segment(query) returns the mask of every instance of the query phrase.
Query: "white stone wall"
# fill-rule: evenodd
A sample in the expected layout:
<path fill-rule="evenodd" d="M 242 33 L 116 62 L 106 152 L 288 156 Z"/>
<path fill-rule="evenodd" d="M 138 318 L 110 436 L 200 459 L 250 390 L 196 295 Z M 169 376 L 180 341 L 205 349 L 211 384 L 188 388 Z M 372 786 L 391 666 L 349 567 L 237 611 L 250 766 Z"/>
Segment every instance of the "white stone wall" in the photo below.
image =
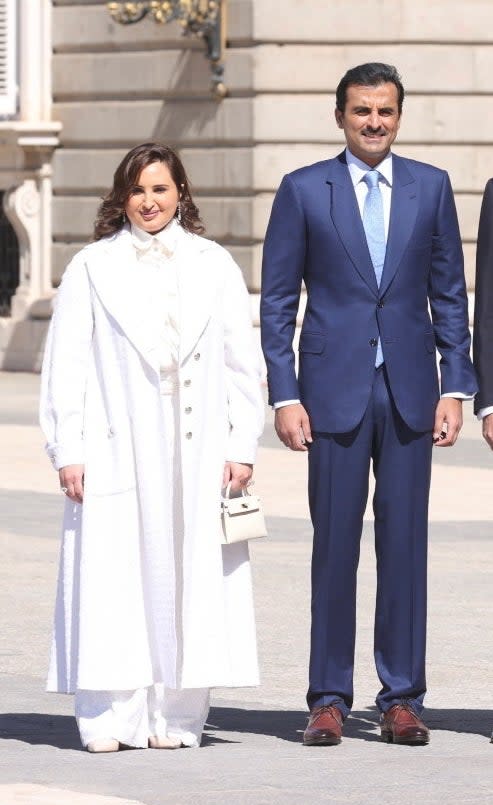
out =
<path fill-rule="evenodd" d="M 353 0 L 312 0 L 308 2 L 283 2 L 281 11 L 276 0 L 258 0 L 254 5 L 253 35 L 255 59 L 254 80 L 254 184 L 257 194 L 254 221 L 259 235 L 264 229 L 273 194 L 283 174 L 299 166 L 335 155 L 343 146 L 342 134 L 334 124 L 335 89 L 340 78 L 349 67 L 368 61 L 381 61 L 395 64 L 401 73 L 406 91 L 403 119 L 396 148 L 397 153 L 435 164 L 449 171 L 455 191 L 464 246 L 468 287 L 472 289 L 474 281 L 475 242 L 482 192 L 487 180 L 493 173 L 493 4 L 487 0 Z"/>
<path fill-rule="evenodd" d="M 194 194 L 209 235 L 229 247 L 243 268 L 248 284 L 252 287 L 252 267 L 257 239 L 253 233 L 255 191 L 253 181 L 253 102 L 252 91 L 253 59 L 251 31 L 252 2 L 233 0 L 229 5 L 227 70 L 228 98 L 219 103 L 211 97 L 209 66 L 204 54 L 204 43 L 196 39 L 182 38 L 178 24 L 158 25 L 147 19 L 132 26 L 123 26 L 111 21 L 104 3 L 55 0 L 53 12 L 53 54 L 54 116 L 63 123 L 62 147 L 55 156 L 54 191 L 54 253 L 53 278 L 56 283 L 69 257 L 89 238 L 100 197 L 110 185 L 114 169 L 127 150 L 139 142 L 157 139 L 179 149 L 192 182 Z"/>
<path fill-rule="evenodd" d="M 393 62 L 401 72 L 407 93 L 397 152 L 449 169 L 455 190 L 465 248 L 468 286 L 473 286 L 475 240 L 482 190 L 493 169 L 493 5 L 490 0 L 297 0 L 229 0 L 226 75 L 230 96 L 220 104 L 210 99 L 208 67 L 200 41 L 181 38 L 178 25 L 159 26 L 148 20 L 128 27 L 112 22 L 102 1 L 53 0 L 53 117 L 63 123 L 62 146 L 55 155 L 53 223 L 54 249 L 53 278 L 56 283 L 68 258 L 89 237 L 98 199 L 110 183 L 113 170 L 125 151 L 137 142 L 157 138 L 181 149 L 209 235 L 229 247 L 241 264 L 251 291 L 259 287 L 261 244 L 273 196 L 283 174 L 299 166 L 337 154 L 344 143 L 333 119 L 335 87 L 347 68 L 369 60 Z"/>

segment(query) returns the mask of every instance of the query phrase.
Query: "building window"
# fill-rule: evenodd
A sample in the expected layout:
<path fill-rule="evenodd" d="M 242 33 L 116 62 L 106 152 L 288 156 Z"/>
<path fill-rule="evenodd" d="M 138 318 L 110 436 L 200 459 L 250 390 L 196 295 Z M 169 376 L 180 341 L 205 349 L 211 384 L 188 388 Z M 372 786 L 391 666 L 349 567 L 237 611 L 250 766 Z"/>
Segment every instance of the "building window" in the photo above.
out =
<path fill-rule="evenodd" d="M 17 0 L 0 0 L 0 119 L 16 115 L 18 98 L 17 73 L 17 43 L 18 39 L 17 28 Z"/>

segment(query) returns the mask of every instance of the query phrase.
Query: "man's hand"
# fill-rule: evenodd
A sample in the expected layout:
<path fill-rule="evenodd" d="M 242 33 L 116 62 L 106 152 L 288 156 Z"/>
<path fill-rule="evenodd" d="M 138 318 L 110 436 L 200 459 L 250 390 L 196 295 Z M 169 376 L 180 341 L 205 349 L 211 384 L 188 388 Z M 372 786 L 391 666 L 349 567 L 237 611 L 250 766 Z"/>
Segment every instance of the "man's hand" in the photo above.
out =
<path fill-rule="evenodd" d="M 275 412 L 275 428 L 278 436 L 285 445 L 292 450 L 299 451 L 308 451 L 307 443 L 312 443 L 312 438 L 310 424 L 308 415 L 305 409 L 299 402 L 278 408 Z"/>
<path fill-rule="evenodd" d="M 458 399 L 449 397 L 442 397 L 439 402 L 436 409 L 433 437 L 434 446 L 441 447 L 452 446 L 456 441 L 463 423 L 462 406 L 462 401 Z"/>
<path fill-rule="evenodd" d="M 482 423 L 482 428 L 483 436 L 490 448 L 493 450 L 493 414 L 489 414 L 483 418 Z"/>

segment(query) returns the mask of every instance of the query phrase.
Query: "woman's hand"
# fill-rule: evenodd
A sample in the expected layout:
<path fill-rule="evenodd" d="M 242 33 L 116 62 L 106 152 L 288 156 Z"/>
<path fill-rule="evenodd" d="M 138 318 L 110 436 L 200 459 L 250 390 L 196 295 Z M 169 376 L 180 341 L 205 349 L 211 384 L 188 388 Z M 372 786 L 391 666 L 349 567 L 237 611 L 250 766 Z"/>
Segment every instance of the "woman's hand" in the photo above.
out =
<path fill-rule="evenodd" d="M 68 498 L 74 502 L 79 503 L 83 503 L 84 479 L 84 465 L 67 465 L 59 470 L 59 477 L 61 490 L 65 493 Z"/>
<path fill-rule="evenodd" d="M 240 491 L 246 487 L 252 476 L 253 472 L 253 465 L 233 462 L 226 462 L 224 468 L 222 485 L 224 489 L 231 481 L 231 491 L 236 492 Z"/>

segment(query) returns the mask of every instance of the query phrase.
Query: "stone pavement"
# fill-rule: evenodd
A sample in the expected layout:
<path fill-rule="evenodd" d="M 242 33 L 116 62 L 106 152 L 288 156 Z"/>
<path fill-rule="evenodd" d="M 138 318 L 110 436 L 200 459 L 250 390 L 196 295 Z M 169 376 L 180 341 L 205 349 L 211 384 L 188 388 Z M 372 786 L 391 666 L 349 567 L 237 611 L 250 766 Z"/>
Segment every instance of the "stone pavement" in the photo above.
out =
<path fill-rule="evenodd" d="M 0 373 L 0 805 L 222 805 L 289 805 L 302 802 L 365 805 L 369 803 L 493 803 L 493 745 L 488 742 L 493 723 L 491 664 L 493 653 L 493 456 L 481 439 L 479 426 L 468 407 L 461 441 L 453 450 L 436 450 L 431 511 L 427 722 L 433 730 L 431 745 L 417 748 L 383 745 L 379 740 L 373 699 L 378 688 L 372 657 L 372 618 L 375 584 L 370 512 L 365 521 L 359 579 L 359 610 L 354 709 L 345 726 L 344 742 L 337 748 L 303 748 L 299 742 L 305 722 L 305 694 L 308 644 L 310 534 L 305 493 L 306 456 L 287 452 L 277 441 L 269 418 L 258 460 L 255 485 L 265 502 L 271 533 L 270 540 L 252 544 L 262 681 L 258 689 L 216 690 L 202 749 L 170 752 L 134 750 L 96 757 L 81 750 L 72 713 L 72 698 L 44 693 L 57 560 L 59 523 L 62 505 L 56 477 L 42 451 L 42 437 L 36 425 L 38 376 Z"/>

